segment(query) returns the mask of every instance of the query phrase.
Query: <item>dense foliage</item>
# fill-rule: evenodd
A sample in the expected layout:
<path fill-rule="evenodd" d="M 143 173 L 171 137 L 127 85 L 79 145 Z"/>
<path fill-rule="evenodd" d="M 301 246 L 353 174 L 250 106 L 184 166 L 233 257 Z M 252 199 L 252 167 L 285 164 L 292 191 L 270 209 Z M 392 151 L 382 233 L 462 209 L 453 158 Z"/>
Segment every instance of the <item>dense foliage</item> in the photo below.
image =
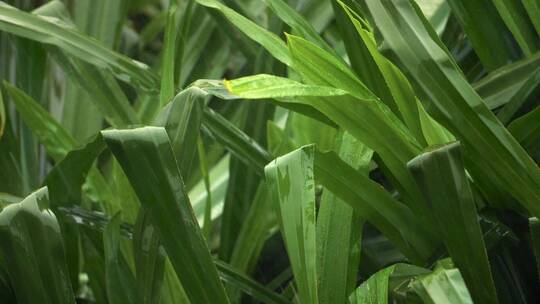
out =
<path fill-rule="evenodd" d="M 8 0 L 0 3 L 0 150 L 0 303 L 296 303 L 309 304 L 350 303 L 539 303 L 540 295 L 537 259 L 540 255 L 540 116 L 540 2 L 536 0 Z"/>

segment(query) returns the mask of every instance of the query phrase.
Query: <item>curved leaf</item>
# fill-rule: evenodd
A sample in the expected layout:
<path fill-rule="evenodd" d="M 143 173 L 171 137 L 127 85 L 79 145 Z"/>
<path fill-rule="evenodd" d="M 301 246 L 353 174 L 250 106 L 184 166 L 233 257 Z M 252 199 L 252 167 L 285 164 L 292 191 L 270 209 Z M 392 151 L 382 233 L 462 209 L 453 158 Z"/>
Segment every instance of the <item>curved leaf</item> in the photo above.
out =
<path fill-rule="evenodd" d="M 49 208 L 48 189 L 44 187 L 31 194 L 19 203 L 13 204 L 4 208 L 0 214 L 0 248 L 18 301 L 22 303 L 74 303 L 75 299 L 69 278 L 63 244 L 59 226 L 55 216 Z"/>
<path fill-rule="evenodd" d="M 183 181 L 179 170 L 165 129 L 156 127 L 144 127 L 130 130 L 110 130 L 101 132 L 107 144 L 122 167 L 135 191 L 143 207 L 148 210 L 174 268 L 189 298 L 192 303 L 229 303 L 224 290 L 220 281 L 206 242 L 203 237 L 184 188 Z"/>
<path fill-rule="evenodd" d="M 90 38 L 72 28 L 58 22 L 53 22 L 48 19 L 24 12 L 17 9 L 4 3 L 0 3 L 0 30 L 9 32 L 15 35 L 47 44 L 54 45 L 73 56 L 79 59 L 100 67 L 109 69 L 120 79 L 128 82 L 132 82 L 137 86 L 149 91 L 156 91 L 158 82 L 157 78 L 146 65 L 126 57 L 107 48 L 97 41 Z"/>

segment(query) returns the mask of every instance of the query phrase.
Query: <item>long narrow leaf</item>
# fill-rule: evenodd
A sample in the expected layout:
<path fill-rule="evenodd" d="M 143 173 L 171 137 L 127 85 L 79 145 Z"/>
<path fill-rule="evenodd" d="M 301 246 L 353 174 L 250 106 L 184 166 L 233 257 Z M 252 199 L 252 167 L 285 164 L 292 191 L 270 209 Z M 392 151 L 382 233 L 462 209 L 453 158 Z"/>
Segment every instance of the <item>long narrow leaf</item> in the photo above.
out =
<path fill-rule="evenodd" d="M 409 168 L 430 204 L 434 216 L 443 240 L 453 261 L 461 272 L 475 302 L 482 303 L 498 303 L 497 296 L 491 273 L 485 246 L 480 227 L 473 195 L 465 171 L 459 143 L 453 143 L 431 151 L 427 152 L 420 155 L 408 163 Z"/>
<path fill-rule="evenodd" d="M 119 162 L 131 183 L 143 207 L 148 209 L 168 255 L 189 298 L 192 303 L 229 303 L 223 287 L 220 281 L 205 240 L 199 228 L 186 192 L 183 188 L 183 181 L 176 162 L 167 134 L 163 128 L 151 127 L 129 130 L 116 130 L 102 131 L 105 141 Z"/>

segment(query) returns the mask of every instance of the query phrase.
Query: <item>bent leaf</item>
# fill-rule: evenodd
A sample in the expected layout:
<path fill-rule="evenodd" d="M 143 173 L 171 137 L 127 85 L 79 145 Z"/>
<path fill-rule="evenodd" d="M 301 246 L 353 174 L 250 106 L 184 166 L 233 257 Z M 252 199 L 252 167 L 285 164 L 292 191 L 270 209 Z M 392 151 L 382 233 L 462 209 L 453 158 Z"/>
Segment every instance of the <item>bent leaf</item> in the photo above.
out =
<path fill-rule="evenodd" d="M 0 248 L 18 301 L 22 303 L 74 303 L 75 300 L 70 281 L 62 239 L 59 225 L 55 215 L 49 208 L 48 189 L 44 187 L 31 194 L 19 203 L 9 205 L 0 212 Z"/>
<path fill-rule="evenodd" d="M 174 268 L 192 304 L 201 303 L 228 303 L 224 288 L 220 281 L 206 242 L 203 237 L 185 190 L 182 178 L 165 129 L 156 127 L 145 127 L 129 130 L 109 130 L 101 132 L 108 146 L 126 174 L 143 207 L 148 210 Z"/>

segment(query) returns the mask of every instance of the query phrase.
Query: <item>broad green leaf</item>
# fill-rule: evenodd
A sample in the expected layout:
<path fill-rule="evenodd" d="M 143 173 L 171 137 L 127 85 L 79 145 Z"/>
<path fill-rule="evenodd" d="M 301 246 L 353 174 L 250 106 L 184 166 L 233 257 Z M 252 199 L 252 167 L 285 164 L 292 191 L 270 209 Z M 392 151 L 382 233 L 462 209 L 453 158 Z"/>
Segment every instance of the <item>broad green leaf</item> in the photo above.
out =
<path fill-rule="evenodd" d="M 349 297 L 351 304 L 385 304 L 392 303 L 389 299 L 389 295 L 394 286 L 398 285 L 416 276 L 430 272 L 426 269 L 411 265 L 405 264 L 396 264 L 379 271 L 362 283 Z"/>
<path fill-rule="evenodd" d="M 183 188 L 183 181 L 179 170 L 165 129 L 154 127 L 144 127 L 130 130 L 114 130 L 102 131 L 105 140 L 122 167 L 134 189 L 143 207 L 148 210 L 174 268 L 189 298 L 192 303 L 228 303 L 223 286 L 219 280 L 218 275 L 206 243 L 199 228 L 186 192 Z"/>
<path fill-rule="evenodd" d="M 519 45 L 525 56 L 529 56 L 538 50 L 538 37 L 531 26 L 528 20 L 528 17 L 524 8 L 519 1 L 505 0 L 492 0 L 492 2 L 497 9 L 501 17 L 513 35 Z"/>
<path fill-rule="evenodd" d="M 540 196 L 540 171 L 525 151 L 496 118 L 466 80 L 454 61 L 440 45 L 440 41 L 432 35 L 432 29 L 426 28 L 421 16 L 418 16 L 414 5 L 405 0 L 393 0 L 382 2 L 368 2 L 369 9 L 375 17 L 378 27 L 393 50 L 419 84 L 429 96 L 432 102 L 430 110 L 435 118 L 456 136 L 463 143 L 466 153 L 467 166 L 475 166 L 474 179 L 485 179 L 489 177 L 489 183 L 493 184 L 509 193 L 534 215 L 540 214 L 540 206 L 535 198 Z"/>
<path fill-rule="evenodd" d="M 420 151 L 418 144 L 399 120 L 390 111 L 385 105 L 375 99 L 362 100 L 340 89 L 318 85 L 306 85 L 284 78 L 262 74 L 260 75 L 250 76 L 224 82 L 219 90 L 215 87 L 206 92 L 227 98 L 264 99 L 270 98 L 279 99 L 281 105 L 298 104 L 315 108 L 379 154 L 397 182 L 396 186 L 418 214 L 425 214 L 424 203 L 419 191 L 410 174 L 406 169 L 406 162 L 417 155 Z M 226 88 L 230 93 L 220 93 Z"/>
<path fill-rule="evenodd" d="M 316 229 L 317 235 L 317 257 L 319 280 L 319 303 L 345 303 L 348 295 L 349 276 L 356 278 L 356 271 L 358 267 L 354 267 L 354 262 L 350 257 L 350 251 L 353 246 L 354 235 L 357 230 L 362 230 L 362 222 L 352 208 L 334 194 L 324 189 L 318 213 Z M 354 168 L 360 170 L 363 174 L 367 174 L 373 151 L 363 145 L 348 133 L 342 133 L 336 144 L 340 156 Z"/>
<path fill-rule="evenodd" d="M 301 149 L 277 158 L 265 167 L 265 171 L 268 187 L 273 196 L 273 201 L 277 204 L 280 215 L 280 227 L 285 243 L 293 271 L 296 284 L 298 289 L 300 303 L 319 303 L 318 288 L 316 230 L 315 183 L 313 169 L 314 149 Z"/>
<path fill-rule="evenodd" d="M 376 95 L 384 102 L 385 102 L 394 113 L 399 112 L 396 106 L 381 72 L 375 61 L 367 48 L 368 45 L 364 42 L 362 37 L 358 32 L 352 18 L 347 13 L 342 6 L 346 5 L 354 9 L 358 3 L 347 0 L 343 2 L 335 0 L 332 1 L 334 12 L 340 33 L 346 48 L 351 67 L 362 82 Z M 365 22 L 364 26 L 369 26 Z M 369 43 L 373 45 L 374 41 Z M 363 21 L 363 19 L 357 18 Z"/>
<path fill-rule="evenodd" d="M 293 36 L 288 36 L 288 43 L 293 61 L 293 66 L 306 82 L 339 88 L 346 91 L 358 101 L 332 101 L 318 99 L 313 101 L 313 106 L 339 125 L 379 154 L 384 164 L 385 173 L 403 196 L 406 203 L 426 220 L 428 219 L 425 213 L 425 204 L 409 174 L 404 168 L 405 162 L 418 154 L 420 145 L 411 132 L 384 103 L 364 86 L 346 65 L 336 60 L 323 50 L 303 39 Z M 351 116 L 359 115 L 353 119 L 333 118 L 344 113 Z M 410 101 L 417 112 L 418 111 L 414 98 Z M 377 135 L 377 128 L 381 128 L 385 134 Z M 402 148 L 397 148 L 398 144 Z M 421 134 L 417 135 L 423 138 Z"/>
<path fill-rule="evenodd" d="M 56 165 L 47 175 L 44 183 L 48 188 L 52 207 L 72 207 L 79 204 L 81 200 L 81 190 L 82 186 L 85 181 L 88 174 L 92 175 L 94 179 L 99 173 L 96 168 L 91 168 L 97 156 L 105 149 L 105 144 L 99 134 L 95 139 L 91 141 L 83 147 L 79 149 L 75 149 L 71 151 L 60 161 Z M 100 191 L 104 191 L 102 188 Z"/>
<path fill-rule="evenodd" d="M 122 263 L 120 247 L 120 229 L 121 217 L 120 213 L 116 213 L 111 219 L 105 228 L 103 236 L 105 267 L 105 275 L 106 289 L 109 303 L 115 304 L 126 303 L 135 303 L 136 295 L 134 291 L 136 285 L 134 277 L 130 270 L 125 263 Z"/>
<path fill-rule="evenodd" d="M 153 122 L 153 125 L 165 128 L 169 137 L 172 147 L 174 155 L 178 162 L 179 168 L 183 178 L 187 179 L 192 169 L 192 164 L 195 159 L 197 148 L 196 144 L 203 114 L 202 111 L 206 95 L 201 91 L 194 88 L 188 88 L 177 94 L 166 106 L 162 108 Z"/>
<path fill-rule="evenodd" d="M 410 208 L 394 199 L 385 189 L 365 175 L 360 173 L 338 157 L 334 152 L 317 152 L 314 165 L 315 176 L 322 185 L 352 207 L 360 217 L 370 222 L 390 240 L 409 260 L 420 265 L 421 261 L 425 261 L 432 255 L 437 244 L 433 231 L 429 231 L 419 219 L 418 215 L 413 213 Z"/>
<path fill-rule="evenodd" d="M 437 267 L 434 272 L 416 279 L 410 284 L 412 288 L 416 293 L 422 299 L 422 303 L 434 304 L 443 303 L 472 304 L 473 301 L 462 277 L 458 269 L 446 269 L 442 267 Z M 496 302 L 488 302 L 492 304 Z"/>
<path fill-rule="evenodd" d="M 313 173 L 304 173 L 305 176 L 315 176 L 321 184 L 355 209 L 361 217 L 372 223 L 396 245 L 411 260 L 419 263 L 429 257 L 433 252 L 435 244 L 432 233 L 427 231 L 408 207 L 397 201 L 385 190 L 381 186 L 357 171 L 344 162 L 333 152 L 319 153 L 302 153 L 302 150 L 314 150 L 314 146 L 305 146 L 288 154 L 297 154 L 314 157 L 304 159 L 305 166 L 304 170 L 313 171 Z"/>
<path fill-rule="evenodd" d="M 455 142 L 422 154 L 408 162 L 408 167 L 429 203 L 443 241 L 452 259 L 462 274 L 475 302 L 480 303 L 498 303 L 497 296 L 491 273 L 487 254 L 478 219 L 473 194 L 465 170 L 459 142 Z"/>
<path fill-rule="evenodd" d="M 423 145 L 427 144 L 422 131 L 421 121 L 419 115 L 419 108 L 423 106 L 416 101 L 416 97 L 410 84 L 401 71 L 378 51 L 374 36 L 369 27 L 365 26 L 366 21 L 361 20 L 359 16 L 355 16 L 354 12 L 348 7 L 344 3 L 340 2 L 346 12 L 362 41 L 368 54 L 365 54 L 376 64 L 378 71 L 383 78 L 382 80 L 386 85 L 384 88 L 385 91 L 382 96 L 393 99 L 384 102 L 392 109 L 397 116 L 402 118 L 402 120 L 415 137 L 417 141 Z"/>
<path fill-rule="evenodd" d="M 233 24 L 248 37 L 262 45 L 277 59 L 287 65 L 290 65 L 290 58 L 285 44 L 279 37 L 259 26 L 245 17 L 224 5 L 220 2 L 216 0 L 195 0 L 201 5 L 218 10 L 227 18 L 227 20 Z"/>
<path fill-rule="evenodd" d="M 55 216 L 49 208 L 48 192 L 46 186 L 31 194 L 19 203 L 4 208 L 0 214 L 0 247 L 18 302 L 23 303 L 74 303 L 75 299 L 69 278 L 63 244 L 59 226 Z"/>
<path fill-rule="evenodd" d="M 502 66 L 510 62 L 512 58 L 512 50 L 504 35 L 505 28 L 491 0 L 479 0 L 475 1 L 461 0 L 449 0 L 448 2 L 454 15 L 464 29 L 475 51 L 485 68 L 490 71 Z M 377 15 L 372 12 L 375 18 Z"/>
<path fill-rule="evenodd" d="M 100 43 L 86 36 L 75 30 L 57 22 L 52 22 L 44 18 L 28 13 L 19 10 L 6 4 L 0 5 L 0 30 L 9 32 L 18 36 L 44 43 L 56 46 L 71 55 L 79 59 L 94 65 L 111 70 L 119 79 L 132 83 L 139 87 L 148 91 L 155 91 L 158 82 L 155 76 L 146 65 L 119 54 L 107 48 Z"/>
<path fill-rule="evenodd" d="M 334 87 L 343 90 L 356 97 L 363 100 L 377 100 L 377 97 L 363 84 L 349 67 L 342 61 L 332 55 L 320 47 L 298 36 L 288 35 L 287 38 L 289 50 L 292 58 L 292 65 L 295 71 L 298 72 L 306 83 L 323 86 Z"/>

